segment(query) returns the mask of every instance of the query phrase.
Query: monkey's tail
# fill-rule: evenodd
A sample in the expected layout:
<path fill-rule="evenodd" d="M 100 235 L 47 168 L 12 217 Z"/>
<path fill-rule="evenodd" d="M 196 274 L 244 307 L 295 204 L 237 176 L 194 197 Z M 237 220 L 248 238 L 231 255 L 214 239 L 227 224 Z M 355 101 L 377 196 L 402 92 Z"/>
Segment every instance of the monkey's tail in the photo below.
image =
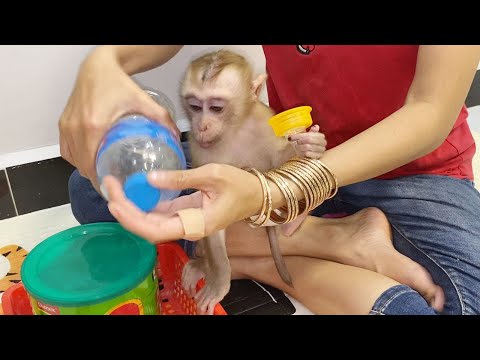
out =
<path fill-rule="evenodd" d="M 267 233 L 269 240 L 270 247 L 273 259 L 278 272 L 282 280 L 288 285 L 293 288 L 293 283 L 289 272 L 287 266 L 281 253 L 276 231 L 276 227 L 272 226 L 267 226 Z"/>

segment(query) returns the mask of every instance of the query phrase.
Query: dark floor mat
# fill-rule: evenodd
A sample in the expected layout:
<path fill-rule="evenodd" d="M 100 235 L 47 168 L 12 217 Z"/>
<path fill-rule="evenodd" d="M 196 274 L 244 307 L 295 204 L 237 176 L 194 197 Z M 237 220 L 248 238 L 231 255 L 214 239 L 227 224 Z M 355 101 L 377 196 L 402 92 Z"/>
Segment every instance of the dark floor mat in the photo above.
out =
<path fill-rule="evenodd" d="M 250 280 L 232 280 L 230 291 L 225 298 L 221 301 L 221 305 L 229 315 L 292 315 L 296 310 L 294 306 L 282 291 L 263 284 L 259 284 Z"/>

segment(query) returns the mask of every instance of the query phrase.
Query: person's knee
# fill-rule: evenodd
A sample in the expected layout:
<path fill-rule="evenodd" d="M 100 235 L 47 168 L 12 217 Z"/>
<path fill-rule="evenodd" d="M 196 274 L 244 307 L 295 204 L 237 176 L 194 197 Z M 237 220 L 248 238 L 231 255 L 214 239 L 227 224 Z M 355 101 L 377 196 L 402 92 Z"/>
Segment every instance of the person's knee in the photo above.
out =
<path fill-rule="evenodd" d="M 69 195 L 72 212 L 77 221 L 81 224 L 85 224 L 99 222 L 114 222 L 116 221 L 109 211 L 107 203 L 103 198 L 94 188 L 89 180 L 80 175 L 77 169 L 71 175 L 69 179 L 68 186 Z"/>
<path fill-rule="evenodd" d="M 76 216 L 77 211 L 80 207 L 84 185 L 84 181 L 88 181 L 87 179 L 83 178 L 80 174 L 78 170 L 74 170 L 69 179 L 68 184 L 68 188 L 69 198 L 73 213 Z"/>

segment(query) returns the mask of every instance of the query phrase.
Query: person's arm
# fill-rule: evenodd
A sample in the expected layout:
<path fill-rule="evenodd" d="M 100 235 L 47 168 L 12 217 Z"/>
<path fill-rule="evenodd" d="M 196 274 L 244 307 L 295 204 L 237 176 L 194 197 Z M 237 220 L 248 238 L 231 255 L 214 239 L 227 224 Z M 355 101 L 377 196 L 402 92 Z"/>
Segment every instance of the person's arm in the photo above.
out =
<path fill-rule="evenodd" d="M 321 160 L 330 168 L 337 177 L 340 186 L 352 184 L 379 176 L 417 159 L 433 151 L 442 144 L 452 129 L 467 96 L 480 60 L 480 46 L 420 46 L 419 50 L 415 75 L 403 107 L 375 125 L 343 143 L 325 152 Z M 275 209 L 285 205 L 285 201 L 279 189 L 271 182 L 273 202 Z M 298 188 L 294 186 L 298 197 L 304 196 Z"/>
<path fill-rule="evenodd" d="M 87 60 L 93 59 L 93 61 L 97 61 L 96 57 L 106 56 L 104 59 L 112 56 L 129 76 L 150 70 L 162 65 L 167 62 L 177 54 L 184 45 L 120 45 L 118 46 L 102 46 L 95 48 L 89 56 Z"/>
<path fill-rule="evenodd" d="M 179 137 L 179 131 L 166 109 L 157 104 L 151 97 L 136 84 L 130 76 L 134 74 L 152 69 L 166 63 L 182 48 L 178 45 L 152 46 L 127 46 L 100 46 L 93 49 L 80 66 L 75 85 L 59 121 L 60 137 L 60 149 L 62 157 L 78 168 L 81 174 L 89 178 L 98 191 L 95 167 L 95 157 L 98 146 L 102 138 L 113 122 L 126 113 L 140 113 L 166 126 Z"/>
<path fill-rule="evenodd" d="M 452 129 L 467 96 L 480 60 L 480 46 L 454 46 L 420 46 L 419 50 L 415 75 L 403 107 L 380 122 L 342 144 L 326 152 L 322 160 L 333 170 L 342 186 L 373 178 L 381 175 L 417 159 L 433 151 L 442 144 Z"/>

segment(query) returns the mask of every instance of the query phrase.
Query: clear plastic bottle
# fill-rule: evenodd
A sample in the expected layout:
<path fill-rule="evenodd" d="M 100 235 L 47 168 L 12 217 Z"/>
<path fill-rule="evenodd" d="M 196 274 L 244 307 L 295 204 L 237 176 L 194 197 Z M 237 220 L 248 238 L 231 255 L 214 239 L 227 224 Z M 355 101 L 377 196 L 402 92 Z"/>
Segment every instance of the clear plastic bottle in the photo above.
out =
<path fill-rule="evenodd" d="M 142 84 L 137 81 L 137 82 L 142 89 L 154 100 L 168 111 L 172 120 L 175 121 L 177 120 L 176 117 L 177 116 L 175 107 L 173 103 L 168 96 L 164 93 L 156 89 L 146 86 Z"/>
<path fill-rule="evenodd" d="M 158 189 L 149 184 L 147 180 L 147 173 L 153 170 L 177 170 L 186 168 L 186 160 L 181 144 L 174 135 L 166 128 L 142 115 L 134 114 L 120 118 L 107 133 L 100 145 L 97 153 L 96 164 L 97 175 L 100 185 L 105 175 L 112 175 L 122 183 L 125 194 L 140 209 L 147 212 L 152 210 L 159 202 L 173 199 L 179 195 L 181 191 L 164 189 Z M 101 186 L 102 194 L 107 198 L 106 190 Z"/>

